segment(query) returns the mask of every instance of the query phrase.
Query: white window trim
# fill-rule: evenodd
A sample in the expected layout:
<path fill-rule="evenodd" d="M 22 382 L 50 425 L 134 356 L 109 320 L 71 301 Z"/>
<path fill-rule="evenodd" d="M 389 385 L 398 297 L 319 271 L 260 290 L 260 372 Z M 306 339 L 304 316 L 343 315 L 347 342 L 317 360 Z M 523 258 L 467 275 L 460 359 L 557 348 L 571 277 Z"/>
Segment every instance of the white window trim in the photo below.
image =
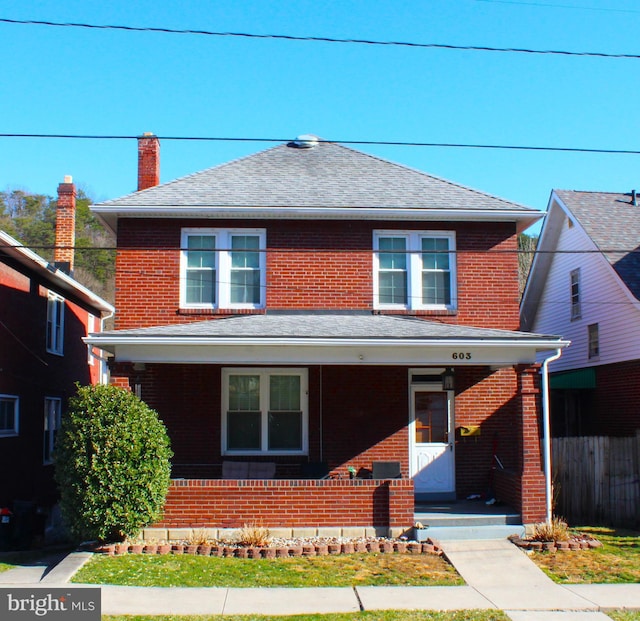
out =
<path fill-rule="evenodd" d="M 373 269 L 374 291 L 374 309 L 385 310 L 457 310 L 457 303 L 456 235 L 454 231 L 437 231 L 419 230 L 415 231 L 397 230 L 375 230 L 374 235 Z M 422 271 L 421 256 L 422 252 L 421 243 L 422 238 L 440 238 L 449 240 L 449 261 L 451 304 L 422 304 L 422 282 L 421 275 Z M 406 239 L 407 269 L 407 304 L 387 304 L 379 302 L 379 244 L 380 238 L 399 237 Z"/>
<path fill-rule="evenodd" d="M 54 432 L 60 429 L 62 401 L 60 398 L 46 396 L 44 399 L 44 408 L 43 445 L 43 464 L 46 465 L 52 464 L 54 460 L 53 460 L 52 456 L 54 448 Z M 50 416 L 51 412 L 50 407 L 50 403 L 57 403 L 57 416 L 54 422 L 55 426 L 51 424 Z M 46 450 L 47 446 L 50 458 L 46 459 Z M 49 428 L 47 429 L 46 424 L 48 420 L 49 424 Z M 48 432 L 45 438 L 44 432 Z"/>
<path fill-rule="evenodd" d="M 573 321 L 578 320 L 582 318 L 582 286 L 581 269 L 577 268 L 570 271 L 570 320 Z M 577 294 L 575 298 L 573 293 L 574 277 L 577 289 Z"/>
<path fill-rule="evenodd" d="M 600 356 L 600 344 L 601 342 L 600 337 L 599 322 L 587 325 L 587 356 L 588 360 L 599 360 Z M 592 353 L 594 345 L 597 350 L 597 352 Z M 595 339 L 593 333 L 595 330 Z"/>
<path fill-rule="evenodd" d="M 46 347 L 48 353 L 63 356 L 64 354 L 65 311 L 65 299 L 57 294 L 50 291 L 48 293 L 47 308 Z M 50 308 L 56 309 L 54 319 L 50 319 Z M 58 340 L 57 335 L 55 328 L 58 322 L 60 327 Z M 52 323 L 51 336 L 51 341 L 49 341 L 49 324 Z"/>
<path fill-rule="evenodd" d="M 308 455 L 308 421 L 309 417 L 308 408 L 308 368 L 265 368 L 261 367 L 253 368 L 240 367 L 234 368 L 222 368 L 221 426 L 222 430 L 221 443 L 221 455 L 255 456 L 302 455 Z M 269 451 L 268 446 L 268 421 L 267 410 L 262 409 L 261 428 L 261 442 L 263 449 L 259 451 L 231 450 L 227 448 L 227 417 L 229 398 L 229 379 L 230 375 L 261 375 L 261 384 L 260 404 L 262 408 L 268 402 L 269 390 L 269 382 L 262 380 L 274 375 L 298 375 L 300 379 L 300 405 L 302 413 L 302 449 L 287 451 Z"/>
<path fill-rule="evenodd" d="M 5 394 L 0 394 L 0 399 L 9 400 L 14 402 L 14 426 L 13 430 L 4 430 L 0 429 L 0 438 L 15 437 L 19 435 L 19 421 L 20 419 L 19 396 L 15 395 Z"/>
<path fill-rule="evenodd" d="M 180 308 L 189 309 L 260 309 L 265 307 L 266 293 L 266 229 L 245 229 L 239 228 L 227 229 L 205 228 L 183 228 L 181 232 L 180 281 Z M 204 235 L 215 236 L 216 240 L 216 260 L 217 280 L 215 284 L 217 304 L 187 303 L 186 279 L 187 267 L 187 240 L 190 235 Z M 230 300 L 231 246 L 231 237 L 236 235 L 247 235 L 258 236 L 259 240 L 260 300 L 258 304 L 232 304 Z"/>
<path fill-rule="evenodd" d="M 87 319 L 87 336 L 92 333 L 95 332 L 96 318 L 94 315 L 89 313 Z M 93 349 L 93 345 L 87 344 L 87 361 L 90 366 L 95 366 L 95 358 Z"/>

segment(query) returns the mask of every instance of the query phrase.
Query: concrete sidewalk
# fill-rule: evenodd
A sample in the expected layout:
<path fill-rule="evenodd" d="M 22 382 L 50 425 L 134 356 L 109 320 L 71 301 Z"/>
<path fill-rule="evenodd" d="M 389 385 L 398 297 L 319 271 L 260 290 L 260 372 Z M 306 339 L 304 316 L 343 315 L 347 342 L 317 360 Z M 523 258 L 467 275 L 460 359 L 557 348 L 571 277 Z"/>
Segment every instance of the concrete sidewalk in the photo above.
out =
<path fill-rule="evenodd" d="M 158 588 L 102 586 L 102 613 L 111 615 L 138 614 L 210 615 L 253 614 L 288 615 L 310 613 L 354 612 L 359 610 L 418 609 L 433 610 L 502 609 L 515 621 L 611 621 L 601 610 L 620 608 L 640 608 L 640 584 L 556 585 L 520 550 L 506 540 L 483 541 L 441 542 L 445 554 L 466 581 L 466 586 L 448 587 L 274 588 Z M 0 573 L 0 588 L 24 586 L 46 588 L 66 586 L 74 573 L 93 555 L 83 552 L 74 552 L 57 563 L 47 566 L 45 561 Z M 96 585 L 72 585 L 76 589 Z"/>

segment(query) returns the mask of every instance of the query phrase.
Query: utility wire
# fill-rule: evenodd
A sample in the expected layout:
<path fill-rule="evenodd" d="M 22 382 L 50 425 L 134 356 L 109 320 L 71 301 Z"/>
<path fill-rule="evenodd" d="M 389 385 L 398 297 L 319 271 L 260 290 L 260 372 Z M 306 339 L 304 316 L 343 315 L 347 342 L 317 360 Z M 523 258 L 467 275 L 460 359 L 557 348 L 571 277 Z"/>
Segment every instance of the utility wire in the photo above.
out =
<path fill-rule="evenodd" d="M 602 7 L 584 6 L 575 6 L 562 4 L 512 0 L 475 0 L 478 2 L 482 2 L 494 4 L 504 4 L 526 6 L 541 8 L 566 9 L 572 10 L 605 12 L 618 13 L 640 13 L 640 10 Z"/>
<path fill-rule="evenodd" d="M 222 37 L 228 37 L 295 41 L 352 44 L 378 46 L 393 46 L 428 49 L 440 49 L 466 51 L 497 52 L 548 55 L 557 55 L 577 57 L 592 57 L 624 59 L 640 59 L 640 54 L 622 54 L 586 51 L 550 50 L 523 48 L 506 48 L 487 46 L 469 46 L 434 43 L 421 43 L 401 41 L 384 41 L 364 39 L 339 38 L 312 36 L 302 36 L 275 34 L 264 34 L 236 32 L 213 31 L 189 29 L 176 29 L 157 27 L 140 27 L 120 25 L 105 25 L 71 22 L 58 22 L 39 20 L 21 20 L 5 18 L 0 18 L 0 23 L 56 27 L 79 28 L 106 30 L 115 30 L 135 32 L 149 32 L 169 34 L 198 35 Z"/>
<path fill-rule="evenodd" d="M 330 140 L 318 139 L 318 143 L 352 145 L 391 146 L 414 147 L 482 149 L 552 152 L 591 153 L 607 154 L 640 155 L 640 149 L 630 149 L 590 148 L 492 144 L 470 143 L 393 141 L 361 140 Z M 63 134 L 18 133 L 0 133 L 0 138 L 66 139 L 95 140 L 132 140 L 142 138 L 138 135 Z M 254 142 L 287 143 L 293 141 L 289 138 L 232 137 L 180 136 L 154 136 L 157 140 L 168 141 L 199 141 L 222 142 Z"/>

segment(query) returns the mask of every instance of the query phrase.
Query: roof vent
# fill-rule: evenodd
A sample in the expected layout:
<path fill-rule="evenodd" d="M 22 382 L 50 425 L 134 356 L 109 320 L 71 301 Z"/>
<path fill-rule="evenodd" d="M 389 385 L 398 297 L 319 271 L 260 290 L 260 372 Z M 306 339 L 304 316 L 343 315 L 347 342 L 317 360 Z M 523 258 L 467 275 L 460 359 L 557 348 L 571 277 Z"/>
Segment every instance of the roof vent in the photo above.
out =
<path fill-rule="evenodd" d="M 637 206 L 637 196 L 636 191 L 634 188 L 631 192 L 631 203 L 633 206 Z"/>
<path fill-rule="evenodd" d="M 295 140 L 288 145 L 296 148 L 300 148 L 309 149 L 315 147 L 319 143 L 319 139 L 317 136 L 309 134 L 299 135 Z"/>

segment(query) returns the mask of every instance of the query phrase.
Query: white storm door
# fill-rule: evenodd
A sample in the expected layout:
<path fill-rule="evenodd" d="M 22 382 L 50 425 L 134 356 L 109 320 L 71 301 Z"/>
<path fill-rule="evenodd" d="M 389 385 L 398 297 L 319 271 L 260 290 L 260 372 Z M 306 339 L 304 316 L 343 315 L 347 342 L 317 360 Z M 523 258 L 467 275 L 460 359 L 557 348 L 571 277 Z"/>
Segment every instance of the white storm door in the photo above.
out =
<path fill-rule="evenodd" d="M 434 499 L 455 498 L 455 465 L 453 415 L 453 394 L 442 390 L 440 385 L 412 385 L 411 390 L 411 418 L 410 422 L 412 475 L 416 495 L 433 495 Z"/>

